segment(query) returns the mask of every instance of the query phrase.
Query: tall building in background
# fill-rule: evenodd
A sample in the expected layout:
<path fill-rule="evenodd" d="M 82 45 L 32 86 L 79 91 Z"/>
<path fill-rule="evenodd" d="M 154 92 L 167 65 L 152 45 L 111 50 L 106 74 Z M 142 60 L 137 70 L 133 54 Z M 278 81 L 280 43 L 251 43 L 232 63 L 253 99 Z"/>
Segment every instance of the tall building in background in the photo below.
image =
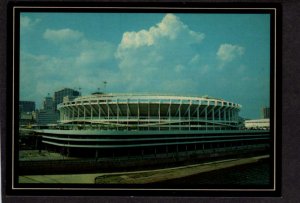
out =
<path fill-rule="evenodd" d="M 57 113 L 54 103 L 55 105 L 55 103 L 52 97 L 51 98 L 49 94 L 48 95 L 45 99 L 43 103 L 43 109 L 37 111 L 37 124 L 39 125 L 56 124 L 59 118 L 59 116 L 58 111 Z"/>
<path fill-rule="evenodd" d="M 263 107 L 262 110 L 262 118 L 266 119 L 269 118 L 270 118 L 270 107 Z"/>
<path fill-rule="evenodd" d="M 55 109 L 55 107 L 54 102 L 52 97 L 50 97 L 49 93 L 47 97 L 46 96 L 44 101 L 43 104 L 43 109 L 45 110 L 54 111 Z"/>
<path fill-rule="evenodd" d="M 20 126 L 23 125 L 30 125 L 35 123 L 36 121 L 35 106 L 35 102 L 33 101 L 19 101 L 19 122 Z"/>
<path fill-rule="evenodd" d="M 69 88 L 64 88 L 64 89 L 57 91 L 54 93 L 54 105 L 55 109 L 57 109 L 57 105 L 63 102 L 63 98 L 66 97 L 68 97 L 69 100 L 72 100 L 79 96 L 80 96 L 80 92 L 76 90 Z"/>
<path fill-rule="evenodd" d="M 20 101 L 19 103 L 19 107 L 21 112 L 31 112 L 35 111 L 35 102 L 33 101 Z"/>

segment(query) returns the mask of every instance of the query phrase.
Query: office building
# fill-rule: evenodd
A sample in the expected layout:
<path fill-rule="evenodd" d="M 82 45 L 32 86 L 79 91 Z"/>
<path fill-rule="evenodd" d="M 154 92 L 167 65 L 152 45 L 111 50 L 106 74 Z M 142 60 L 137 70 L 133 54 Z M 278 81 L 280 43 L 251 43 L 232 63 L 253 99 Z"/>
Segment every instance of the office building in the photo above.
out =
<path fill-rule="evenodd" d="M 69 88 L 64 88 L 64 89 L 57 91 L 54 93 L 54 105 L 56 110 L 57 106 L 57 105 L 63 102 L 63 98 L 67 96 L 70 98 L 68 99 L 74 99 L 79 96 L 80 96 L 80 92 L 76 90 Z"/>
<path fill-rule="evenodd" d="M 56 124 L 58 120 L 59 116 L 58 112 L 56 110 L 54 105 L 54 101 L 52 97 L 51 98 L 49 94 L 48 95 L 45 99 L 43 103 L 43 109 L 37 111 L 37 124 L 40 125 Z"/>
<path fill-rule="evenodd" d="M 262 110 L 262 118 L 265 119 L 269 119 L 270 117 L 270 108 L 268 107 L 263 107 Z"/>
<path fill-rule="evenodd" d="M 33 101 L 21 101 L 20 100 L 19 105 L 20 112 L 31 112 L 35 111 L 35 102 Z"/>

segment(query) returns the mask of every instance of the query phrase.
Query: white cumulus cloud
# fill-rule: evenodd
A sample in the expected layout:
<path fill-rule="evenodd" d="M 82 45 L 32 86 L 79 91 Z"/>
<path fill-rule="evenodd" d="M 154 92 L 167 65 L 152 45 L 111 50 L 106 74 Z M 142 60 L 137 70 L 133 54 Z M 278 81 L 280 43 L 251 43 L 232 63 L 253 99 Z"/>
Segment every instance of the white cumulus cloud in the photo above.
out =
<path fill-rule="evenodd" d="M 41 21 L 39 18 L 33 19 L 31 19 L 31 18 L 27 16 L 21 15 L 20 20 L 20 24 L 21 28 L 30 29 Z"/>
<path fill-rule="evenodd" d="M 117 57 L 121 58 L 124 50 L 146 46 L 158 45 L 162 40 L 170 41 L 179 39 L 180 35 L 186 37 L 187 41 L 197 42 L 201 42 L 204 38 L 204 33 L 198 33 L 189 29 L 188 26 L 183 23 L 179 18 L 172 14 L 167 14 L 162 20 L 161 22 L 154 26 L 153 26 L 147 30 L 141 30 L 137 32 L 126 32 L 124 33 L 116 55 Z"/>
<path fill-rule="evenodd" d="M 79 40 L 79 39 L 83 37 L 83 33 L 82 33 L 78 31 L 67 28 L 62 29 L 56 30 L 48 29 L 44 32 L 43 37 L 48 40 L 56 42 L 67 41 Z"/>
<path fill-rule="evenodd" d="M 112 59 L 114 55 L 115 47 L 115 46 L 108 42 L 102 41 L 104 42 L 100 41 L 86 40 L 86 39 L 77 43 L 77 44 L 78 45 L 69 47 L 70 49 L 75 48 L 79 51 L 78 52 L 75 59 L 75 64 L 79 66 L 83 67 L 90 64 L 99 64 L 102 62 Z"/>
<path fill-rule="evenodd" d="M 72 56 L 76 65 L 84 67 L 84 66 L 93 64 L 95 65 L 102 62 L 113 58 L 115 50 L 116 49 L 114 45 L 108 42 L 104 41 L 99 41 L 87 39 L 83 33 L 79 31 L 66 28 L 63 29 L 56 30 L 50 29 L 46 29 L 43 35 L 44 39 L 46 39 L 52 42 L 56 45 L 57 53 L 60 52 L 66 56 Z M 72 42 L 76 41 L 76 43 Z"/>
<path fill-rule="evenodd" d="M 229 62 L 233 60 L 238 56 L 239 56 L 243 55 L 245 50 L 244 47 L 238 45 L 226 44 L 221 44 L 217 52 L 217 56 L 220 60 L 225 62 Z"/>
<path fill-rule="evenodd" d="M 58 30 L 47 29 L 44 33 L 43 37 L 53 43 L 49 45 L 55 50 L 55 54 L 41 55 L 28 52 L 21 50 L 20 71 L 20 98 L 24 100 L 33 100 L 37 102 L 39 108 L 40 107 L 42 99 L 48 92 L 51 93 L 64 87 L 76 88 L 80 87 L 84 88 L 84 93 L 89 93 L 97 88 L 102 80 L 105 80 L 107 76 L 115 76 L 106 70 L 112 67 L 108 65 L 114 60 L 114 53 L 117 47 L 110 42 L 93 40 L 86 38 L 84 34 L 78 31 L 67 28 Z"/>
<path fill-rule="evenodd" d="M 191 73 L 192 69 L 200 69 L 201 58 L 195 47 L 199 46 L 205 36 L 204 34 L 190 29 L 180 18 L 173 14 L 166 14 L 159 23 L 147 29 L 143 29 L 124 33 L 115 55 L 118 61 L 123 80 L 127 85 L 126 87 L 132 91 L 146 91 L 149 89 L 156 91 L 168 91 L 172 84 L 174 84 L 174 89 L 176 85 L 175 77 L 179 80 L 189 80 L 186 74 Z M 160 81 L 165 81 L 166 85 L 160 84 Z M 181 85 L 188 84 L 187 81 Z"/>

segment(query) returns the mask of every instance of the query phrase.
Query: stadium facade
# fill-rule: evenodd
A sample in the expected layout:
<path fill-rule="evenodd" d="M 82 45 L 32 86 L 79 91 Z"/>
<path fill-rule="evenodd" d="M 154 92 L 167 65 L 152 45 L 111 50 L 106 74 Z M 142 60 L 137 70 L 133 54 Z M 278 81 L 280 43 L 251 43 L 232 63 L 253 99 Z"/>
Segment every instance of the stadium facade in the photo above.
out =
<path fill-rule="evenodd" d="M 99 94 L 101 93 L 87 96 L 82 96 L 70 101 L 66 101 L 58 105 L 58 109 L 60 113 L 60 120 L 59 129 L 49 129 L 37 130 L 36 132 L 42 136 L 42 142 L 49 148 L 62 150 L 63 148 L 64 153 L 78 155 L 93 155 L 97 157 L 121 156 L 130 154 L 139 155 L 151 155 L 175 153 L 182 151 L 194 151 L 219 148 L 223 149 L 248 145 L 266 145 L 269 139 L 269 132 L 263 131 L 256 132 L 250 131 L 241 131 L 242 125 L 242 120 L 239 116 L 241 105 L 221 99 L 206 97 L 194 97 L 140 94 Z"/>

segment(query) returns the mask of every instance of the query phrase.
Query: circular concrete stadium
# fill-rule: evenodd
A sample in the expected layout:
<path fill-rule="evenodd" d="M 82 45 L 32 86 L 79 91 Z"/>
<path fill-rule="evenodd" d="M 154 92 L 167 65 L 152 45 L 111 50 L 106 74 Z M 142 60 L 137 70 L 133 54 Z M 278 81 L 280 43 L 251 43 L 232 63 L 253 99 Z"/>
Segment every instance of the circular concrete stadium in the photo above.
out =
<path fill-rule="evenodd" d="M 240 130 L 242 123 L 238 114 L 240 110 L 241 106 L 238 104 L 220 99 L 205 97 L 193 97 L 160 95 L 138 94 L 94 94 L 92 95 L 79 97 L 71 101 L 66 100 L 57 106 L 60 113 L 60 122 L 55 129 L 44 129 L 36 130 L 36 133 L 42 137 L 42 142 L 47 149 L 57 151 L 72 156 L 116 157 L 129 156 L 147 157 L 160 157 L 173 159 L 176 153 L 176 156 L 199 153 L 204 156 L 210 156 L 211 151 L 220 150 L 223 154 L 229 152 L 236 151 L 237 147 L 258 146 L 268 146 L 269 132 L 257 132 Z"/>
<path fill-rule="evenodd" d="M 205 97 L 195 97 L 173 96 L 160 95 L 138 94 L 94 94 L 92 95 L 79 97 L 72 101 L 65 102 L 58 105 L 58 109 L 60 112 L 60 124 L 80 124 L 85 125 L 90 124 L 89 128 L 124 130 L 216 130 L 235 129 L 239 127 L 239 118 L 238 114 L 240 110 L 241 106 L 238 104 L 220 99 Z"/>

